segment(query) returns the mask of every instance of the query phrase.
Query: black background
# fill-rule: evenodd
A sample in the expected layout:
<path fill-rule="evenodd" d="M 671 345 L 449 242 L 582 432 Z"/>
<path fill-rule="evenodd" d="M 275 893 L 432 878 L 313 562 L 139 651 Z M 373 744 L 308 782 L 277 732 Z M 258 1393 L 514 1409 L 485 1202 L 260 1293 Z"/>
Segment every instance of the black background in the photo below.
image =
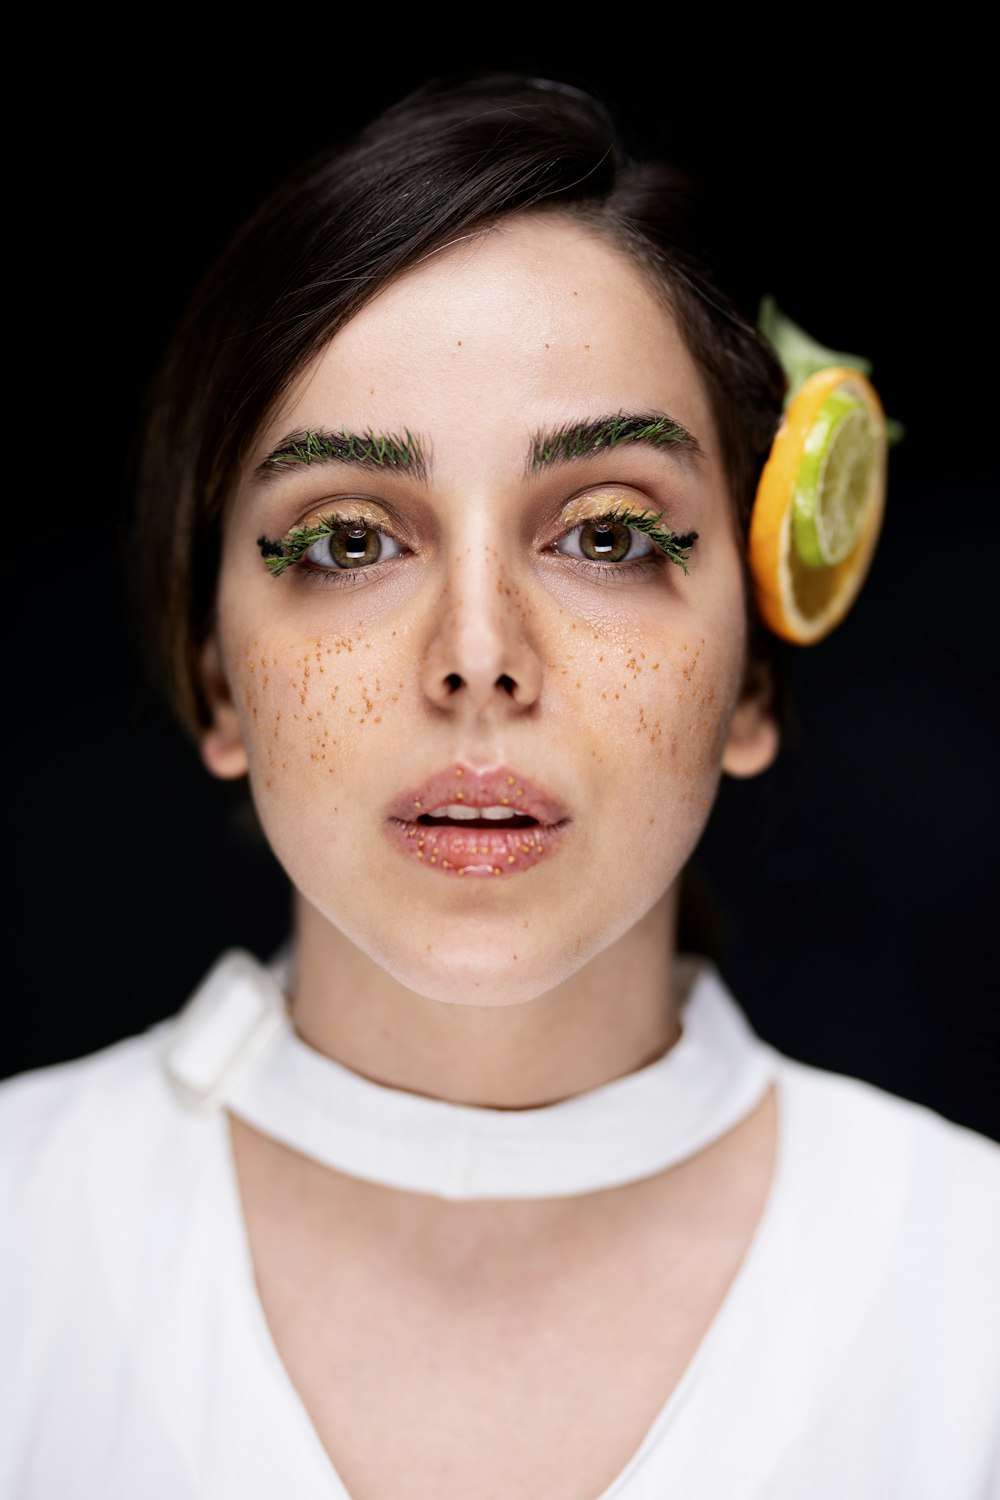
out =
<path fill-rule="evenodd" d="M 886 534 L 860 602 L 840 632 L 792 662 L 800 741 L 758 784 L 725 788 L 700 857 L 723 913 L 723 969 L 760 1033 L 793 1056 L 867 1079 L 1000 1138 L 1000 1027 L 994 970 L 996 809 L 995 784 L 995 392 L 989 333 L 996 275 L 980 209 L 990 178 L 974 43 L 899 37 L 880 48 L 844 17 L 796 31 L 607 17 L 604 32 L 550 42 L 520 13 L 492 13 L 487 43 L 392 29 L 373 14 L 370 29 L 272 16 L 263 36 L 172 35 L 137 53 L 122 37 L 81 36 L 86 62 L 67 39 L 35 83 L 39 133 L 25 133 L 16 223 L 27 253 L 27 290 L 9 289 L 11 319 L 25 312 L 29 335 L 20 413 L 10 415 L 18 476 L 8 510 L 27 535 L 11 535 L 9 679 L 22 748 L 8 789 L 9 871 L 20 893 L 3 1071 L 71 1057 L 144 1027 L 175 1008 L 222 947 L 239 942 L 265 954 L 284 936 L 289 912 L 284 880 L 254 836 L 239 793 L 211 781 L 138 672 L 114 539 L 140 396 L 167 333 L 196 279 L 235 227 L 283 172 L 430 76 L 477 68 L 518 68 L 592 87 L 631 122 L 636 136 L 693 169 L 721 207 L 725 258 L 744 291 L 772 290 L 788 312 L 824 343 L 870 356 L 885 405 L 909 433 L 892 457 Z"/>

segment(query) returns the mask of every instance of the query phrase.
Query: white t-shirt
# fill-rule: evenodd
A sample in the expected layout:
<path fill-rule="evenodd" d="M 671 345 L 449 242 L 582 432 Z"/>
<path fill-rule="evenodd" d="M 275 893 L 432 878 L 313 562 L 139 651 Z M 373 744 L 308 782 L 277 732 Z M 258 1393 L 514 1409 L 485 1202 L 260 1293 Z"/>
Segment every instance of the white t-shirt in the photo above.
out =
<path fill-rule="evenodd" d="M 778 1058 L 779 1156 L 772 1192 L 746 1258 L 696 1354 L 630 1462 L 597 1500 L 996 1500 L 1000 1486 L 1000 1149 L 982 1138 L 867 1085 Z M 2 1320 L 0 1330 L 1 1494 L 15 1500 L 340 1500 L 347 1496 L 278 1357 L 256 1292 L 224 1114 L 188 1110 L 166 1080 L 161 1060 L 172 1022 L 81 1061 L 25 1075 L 0 1087 Z"/>

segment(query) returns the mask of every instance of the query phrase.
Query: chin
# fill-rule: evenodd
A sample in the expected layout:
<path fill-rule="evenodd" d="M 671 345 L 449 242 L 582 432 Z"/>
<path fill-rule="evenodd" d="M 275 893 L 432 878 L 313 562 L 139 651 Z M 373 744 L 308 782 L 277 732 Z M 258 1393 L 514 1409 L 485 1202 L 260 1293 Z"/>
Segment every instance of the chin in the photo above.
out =
<path fill-rule="evenodd" d="M 512 937 L 484 942 L 431 941 L 422 954 L 379 951 L 370 956 L 396 981 L 421 997 L 448 1004 L 498 1008 L 523 1004 L 538 999 L 572 976 L 592 955 L 580 952 L 569 962 L 566 951 L 542 951 L 523 931 L 522 940 Z"/>

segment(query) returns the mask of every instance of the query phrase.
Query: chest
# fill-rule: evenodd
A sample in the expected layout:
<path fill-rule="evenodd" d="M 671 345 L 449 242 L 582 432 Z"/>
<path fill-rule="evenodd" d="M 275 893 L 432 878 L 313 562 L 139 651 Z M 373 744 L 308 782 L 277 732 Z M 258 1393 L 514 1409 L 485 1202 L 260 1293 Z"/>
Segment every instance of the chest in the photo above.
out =
<path fill-rule="evenodd" d="M 246 1174 L 244 1201 L 259 1294 L 278 1354 L 336 1471 L 354 1500 L 484 1500 L 545 1494 L 553 1500 L 595 1500 L 629 1462 L 682 1377 L 725 1297 L 759 1221 L 770 1178 L 770 1156 L 763 1137 L 748 1150 L 737 1190 L 726 1193 L 729 1169 L 694 1180 L 653 1181 L 585 1200 L 531 1205 L 438 1204 L 344 1181 L 330 1184 L 325 1208 L 305 1181 L 296 1192 L 286 1171 L 266 1189 L 268 1144 Z"/>

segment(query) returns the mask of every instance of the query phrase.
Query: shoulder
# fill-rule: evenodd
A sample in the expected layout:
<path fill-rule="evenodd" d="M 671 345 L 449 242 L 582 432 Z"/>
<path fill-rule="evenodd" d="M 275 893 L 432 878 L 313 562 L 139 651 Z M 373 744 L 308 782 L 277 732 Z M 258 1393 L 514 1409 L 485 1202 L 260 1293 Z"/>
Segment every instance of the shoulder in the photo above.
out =
<path fill-rule="evenodd" d="M 865 1081 L 821 1070 L 783 1057 L 779 1061 L 780 1090 L 790 1129 L 808 1140 L 810 1153 L 832 1181 L 881 1178 L 909 1184 L 914 1196 L 940 1201 L 940 1195 L 994 1212 L 1000 1211 L 1000 1144 L 950 1121 L 927 1107 L 897 1097 Z"/>
<path fill-rule="evenodd" d="M 161 1026 L 81 1059 L 26 1073 L 0 1083 L 0 1183 L 9 1188 L 28 1172 L 37 1183 L 38 1175 L 73 1170 L 98 1147 L 110 1147 L 112 1156 L 120 1156 L 128 1141 L 133 1149 L 145 1131 L 165 1124 L 174 1114 L 160 1060 L 167 1026 Z"/>
<path fill-rule="evenodd" d="M 228 1066 L 227 1052 L 241 1055 L 262 1007 L 256 996 L 266 988 L 272 1011 L 281 992 L 266 968 L 249 953 L 233 949 L 222 955 L 176 1015 L 148 1030 L 81 1059 L 25 1073 L 0 1083 L 0 1183 L 7 1183 L 25 1172 L 72 1171 L 86 1163 L 105 1163 L 110 1171 L 138 1164 L 166 1143 L 205 1135 L 206 1121 L 217 1120 L 221 1097 L 203 1085 Z M 191 1026 L 192 1017 L 199 1018 L 208 1009 L 207 1023 Z"/>
<path fill-rule="evenodd" d="M 190 1369 L 209 1357 L 183 1310 L 187 1303 L 202 1306 L 218 1259 L 232 1256 L 227 1230 L 225 1122 L 221 1113 L 199 1115 L 177 1096 L 164 1069 L 164 1051 L 175 1026 L 170 1022 L 82 1059 L 21 1075 L 0 1085 L 0 1342 L 6 1354 L 0 1369 L 0 1400 L 16 1437 L 8 1457 L 18 1495 L 114 1494 L 138 1492 L 185 1497 L 193 1493 L 171 1403 L 171 1391 L 191 1387 Z M 61 1440 L 38 1442 L 38 1433 Z"/>
<path fill-rule="evenodd" d="M 835 1285 L 846 1303 L 868 1304 L 868 1316 L 916 1347 L 951 1348 L 959 1361 L 976 1349 L 995 1391 L 1000 1391 L 1000 1280 L 996 1273 L 996 1247 L 1000 1242 L 1000 1146 L 922 1106 L 897 1098 L 869 1084 L 783 1059 L 779 1063 L 780 1137 L 779 1168 L 794 1209 L 800 1246 L 812 1263 L 825 1265 L 826 1295 Z"/>

